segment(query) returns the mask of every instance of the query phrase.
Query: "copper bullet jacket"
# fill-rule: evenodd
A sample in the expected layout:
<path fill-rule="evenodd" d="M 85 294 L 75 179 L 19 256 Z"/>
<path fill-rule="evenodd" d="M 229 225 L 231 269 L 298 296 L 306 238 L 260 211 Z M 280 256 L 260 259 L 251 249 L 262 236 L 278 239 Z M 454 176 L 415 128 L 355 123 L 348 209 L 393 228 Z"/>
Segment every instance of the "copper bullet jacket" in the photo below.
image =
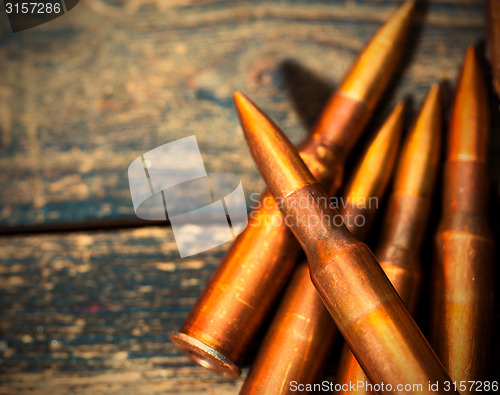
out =
<path fill-rule="evenodd" d="M 448 152 L 445 169 L 442 219 L 435 240 L 435 258 L 433 276 L 433 313 L 432 340 L 438 355 L 454 381 L 487 380 L 488 355 L 493 313 L 493 278 L 494 244 L 488 222 L 488 184 L 486 168 L 486 158 L 489 118 L 486 91 L 483 76 L 472 46 L 467 52 L 457 90 L 454 111 L 450 126 Z M 463 394 L 476 393 L 468 385 Z"/>
<path fill-rule="evenodd" d="M 304 262 L 296 269 L 289 285 L 242 388 L 239 394 L 281 394 L 294 392 L 290 384 L 294 382 L 303 384 L 314 383 L 321 373 L 328 359 L 338 331 L 329 313 L 325 307 L 311 281 L 308 265 Z M 340 212 L 339 221 L 343 218 L 351 232 L 360 236 L 366 235 L 368 227 L 376 213 L 376 206 L 371 208 L 369 199 L 375 199 L 377 204 L 384 192 L 393 169 L 403 125 L 403 115 L 404 105 L 399 103 L 383 125 L 366 152 L 347 189 L 344 201 L 345 208 Z M 362 220 L 356 222 L 352 217 L 360 216 Z"/>
<path fill-rule="evenodd" d="M 442 125 L 441 105 L 439 99 L 439 86 L 433 86 L 406 141 L 397 168 L 393 190 L 383 225 L 381 238 L 375 254 L 383 270 L 410 311 L 415 309 L 421 278 L 421 266 L 419 260 L 421 246 L 431 206 L 431 200 L 438 168 Z M 348 347 L 345 345 L 341 358 L 337 380 L 344 390 L 338 391 L 339 394 L 373 394 L 366 387 L 353 392 L 350 383 L 369 381 Z"/>
<path fill-rule="evenodd" d="M 249 99 L 236 92 L 235 99 L 240 120 L 255 118 L 255 123 L 242 122 L 248 145 L 258 168 L 275 198 L 282 201 L 281 211 L 289 220 L 288 225 L 301 244 L 307 255 L 312 281 L 322 300 L 358 361 L 371 381 L 382 386 L 381 393 L 435 393 L 428 388 L 429 382 L 440 382 L 442 387 L 449 379 L 444 369 L 368 247 L 356 239 L 343 224 L 336 224 L 332 219 L 340 214 L 328 204 L 329 199 L 324 190 L 307 171 L 298 154 L 282 132 Z M 293 171 L 287 166 L 290 162 L 294 168 L 300 167 L 300 171 Z M 318 221 L 308 221 L 315 217 Z"/>
<path fill-rule="evenodd" d="M 248 350 L 249 344 L 276 299 L 288 280 L 300 252 L 300 247 L 290 231 L 284 226 L 275 226 L 270 219 L 280 214 L 276 202 L 267 191 L 261 198 L 261 205 L 249 219 L 248 227 L 238 238 L 210 280 L 178 333 L 171 335 L 171 339 L 177 347 L 202 366 L 229 377 L 238 377 L 240 373 L 239 364 Z M 265 243 L 261 242 L 264 236 L 273 242 Z"/>
<path fill-rule="evenodd" d="M 360 53 L 343 82 L 340 90 L 344 92 L 349 96 L 356 100 L 364 103 L 369 108 L 373 110 L 386 87 L 389 83 L 398 64 L 399 54 L 392 53 L 392 47 L 396 48 L 400 51 L 405 44 L 416 2 L 410 0 L 405 2 L 379 30 L 364 51 Z"/>
<path fill-rule="evenodd" d="M 268 193 L 264 193 L 257 213 L 252 214 L 247 227 L 238 237 L 228 251 L 179 331 L 171 334 L 170 339 L 183 352 L 201 365 L 229 377 L 238 377 L 240 373 L 239 366 L 246 354 L 253 339 L 291 275 L 301 248 L 285 225 L 275 226 L 284 221 L 272 220 L 281 214 Z M 335 193 L 341 184 L 345 158 L 357 140 L 371 116 L 373 107 L 385 89 L 398 64 L 413 13 L 414 3 L 410 1 L 402 6 L 379 31 L 361 54 L 338 91 L 331 97 L 310 137 L 300 148 L 301 156 L 314 176 L 331 194 Z"/>
<path fill-rule="evenodd" d="M 332 347 L 338 333 L 332 319 L 311 282 L 308 265 L 305 261 L 297 266 L 277 311 L 263 341 L 258 354 L 241 389 L 239 394 L 282 394 L 290 392 L 290 383 L 294 381 L 298 383 L 308 383 L 313 382 L 324 367 L 325 361 L 329 358 Z"/>

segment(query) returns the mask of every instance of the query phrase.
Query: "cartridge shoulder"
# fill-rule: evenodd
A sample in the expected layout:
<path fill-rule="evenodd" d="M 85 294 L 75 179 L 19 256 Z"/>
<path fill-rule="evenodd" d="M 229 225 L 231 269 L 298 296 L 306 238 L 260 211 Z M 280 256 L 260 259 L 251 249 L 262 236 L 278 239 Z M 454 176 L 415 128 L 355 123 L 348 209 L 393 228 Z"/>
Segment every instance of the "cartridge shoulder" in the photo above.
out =
<path fill-rule="evenodd" d="M 467 238 L 476 239 L 480 241 L 493 243 L 493 237 L 489 222 L 486 217 L 467 213 L 462 213 L 451 213 L 443 218 L 439 226 L 436 236 L 437 239 L 448 238 Z"/>

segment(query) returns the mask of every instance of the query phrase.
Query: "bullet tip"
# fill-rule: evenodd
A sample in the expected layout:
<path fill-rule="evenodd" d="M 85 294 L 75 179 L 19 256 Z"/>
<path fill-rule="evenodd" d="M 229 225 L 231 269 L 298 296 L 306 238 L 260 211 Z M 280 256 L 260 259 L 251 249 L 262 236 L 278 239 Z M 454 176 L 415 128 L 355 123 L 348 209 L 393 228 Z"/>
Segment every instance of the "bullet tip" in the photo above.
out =
<path fill-rule="evenodd" d="M 473 46 L 469 46 L 465 55 L 456 93 L 453 115 L 450 131 L 448 158 L 450 160 L 460 160 L 485 162 L 487 154 L 487 143 L 489 124 L 488 99 L 485 82 L 485 76 L 479 60 L 476 55 L 477 49 Z"/>
<path fill-rule="evenodd" d="M 302 186 L 317 182 L 314 178 L 291 143 L 275 123 L 247 97 L 240 92 L 235 92 L 233 96 L 236 108 L 243 131 L 252 156 L 260 172 L 267 184 L 271 192 L 275 197 L 284 196 Z"/>
<path fill-rule="evenodd" d="M 438 83 L 433 83 L 430 88 L 426 99 L 424 103 L 424 107 L 428 107 L 433 108 L 437 107 L 440 99 L 441 89 L 441 85 Z"/>
<path fill-rule="evenodd" d="M 404 110 L 406 105 L 404 100 L 399 100 L 396 104 L 394 108 L 393 113 L 398 115 L 398 118 Z"/>
<path fill-rule="evenodd" d="M 349 200 L 356 204 L 361 204 L 372 197 L 380 198 L 384 192 L 391 175 L 395 161 L 403 128 L 404 110 L 405 106 L 403 101 L 399 101 L 380 128 L 365 154 L 352 179 L 346 191 Z"/>
<path fill-rule="evenodd" d="M 475 56 L 476 52 L 476 49 L 474 45 L 470 45 L 467 47 L 466 54 L 466 59 L 472 56 Z"/>
<path fill-rule="evenodd" d="M 391 78 L 404 51 L 404 44 L 410 28 L 415 8 L 415 2 L 411 1 L 407 1 L 394 12 L 394 13 L 372 38 L 370 42 L 361 53 L 344 80 L 339 89 L 346 95 L 365 104 L 368 108 L 373 109 L 380 98 Z"/>
<path fill-rule="evenodd" d="M 233 94 L 233 99 L 236 105 L 237 106 L 241 105 L 247 98 L 246 97 L 243 93 L 239 91 L 235 91 Z"/>
<path fill-rule="evenodd" d="M 433 84 L 430 89 L 413 126 L 405 142 L 403 152 L 400 159 L 394 187 L 394 193 L 399 194 L 406 194 L 422 196 L 431 196 L 434 184 L 435 175 L 439 160 L 439 155 L 441 136 L 442 120 L 440 96 L 440 84 Z"/>
<path fill-rule="evenodd" d="M 410 13 L 411 11 L 412 13 L 416 6 L 416 3 L 418 3 L 414 0 L 409 0 L 405 3 L 403 4 L 402 9 L 403 10 Z"/>
<path fill-rule="evenodd" d="M 241 119 L 241 117 L 243 112 L 247 112 L 251 109 L 256 107 L 255 106 L 248 97 L 241 92 L 236 90 L 233 94 L 233 99 L 237 112 Z"/>
<path fill-rule="evenodd" d="M 430 91 L 439 91 L 441 86 L 440 83 L 433 83 L 431 86 Z"/>

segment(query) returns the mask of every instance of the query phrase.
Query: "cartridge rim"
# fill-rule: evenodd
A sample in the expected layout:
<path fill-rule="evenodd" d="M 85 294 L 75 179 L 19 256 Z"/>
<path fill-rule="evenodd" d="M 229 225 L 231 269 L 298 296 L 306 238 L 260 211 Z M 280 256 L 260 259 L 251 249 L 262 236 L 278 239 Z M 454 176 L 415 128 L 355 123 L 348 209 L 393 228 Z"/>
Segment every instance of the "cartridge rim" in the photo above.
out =
<path fill-rule="evenodd" d="M 238 378 L 241 373 L 240 368 L 215 349 L 207 344 L 182 332 L 175 331 L 170 333 L 169 337 L 172 342 L 181 352 L 203 367 L 216 372 L 226 377 L 234 378 Z"/>

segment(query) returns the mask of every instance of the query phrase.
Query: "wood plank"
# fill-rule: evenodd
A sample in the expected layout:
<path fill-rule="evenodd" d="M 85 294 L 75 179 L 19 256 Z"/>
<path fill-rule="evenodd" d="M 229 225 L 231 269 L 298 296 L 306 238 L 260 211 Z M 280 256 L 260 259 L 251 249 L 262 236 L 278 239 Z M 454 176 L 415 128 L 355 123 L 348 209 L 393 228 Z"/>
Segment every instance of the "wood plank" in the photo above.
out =
<path fill-rule="evenodd" d="M 247 371 L 245 367 L 242 377 L 236 381 L 220 377 L 196 365 L 178 352 L 168 340 L 168 332 L 179 328 L 227 248 L 228 244 L 196 256 L 180 259 L 171 230 L 164 227 L 152 227 L 134 230 L 6 237 L 0 238 L 0 388 L 0 394 L 25 393 L 121 393 L 140 394 L 169 393 L 192 394 L 237 394 Z M 500 367 L 500 342 L 497 335 L 495 339 L 492 367 Z M 336 356 L 332 354 L 332 366 L 327 368 L 327 379 L 334 380 Z M 495 333 L 500 330 L 500 313 L 497 302 Z M 497 369 L 492 372 L 492 378 L 500 379 Z M 428 324 L 420 322 L 421 328 L 425 331 Z M 429 285 L 425 282 L 424 291 Z M 426 267 L 431 263 L 424 261 Z"/>
<path fill-rule="evenodd" d="M 261 190 L 263 185 L 246 148 L 232 105 L 231 94 L 236 89 L 246 92 L 282 126 L 295 143 L 306 135 L 307 126 L 317 117 L 322 101 L 340 79 L 365 42 L 401 1 L 397 0 L 296 1 L 270 2 L 191 1 L 83 0 L 66 15 L 41 26 L 15 34 L 10 33 L 5 14 L 0 14 L 0 73 L 0 190 L 0 225 L 8 227 L 58 224 L 79 221 L 134 219 L 127 177 L 127 167 L 139 155 L 162 144 L 190 135 L 196 135 L 208 172 L 232 171 L 241 177 L 246 194 Z M 388 108 L 393 100 L 412 95 L 419 104 L 431 83 L 444 79 L 454 82 L 466 47 L 483 36 L 483 0 L 435 0 L 430 2 L 426 14 L 420 17 L 412 38 L 412 55 L 393 92 L 380 112 Z M 500 157 L 497 143 L 496 158 Z"/>
<path fill-rule="evenodd" d="M 5 238 L 0 239 L 0 299 L 1 303 L 0 346 L 0 393 L 136 393 L 234 394 L 241 382 L 225 379 L 195 365 L 187 358 L 181 355 L 168 340 L 168 332 L 179 327 L 223 253 L 223 247 L 193 258 L 179 259 L 171 230 L 159 227 L 111 233 L 79 233 L 63 236 L 59 235 Z"/>

